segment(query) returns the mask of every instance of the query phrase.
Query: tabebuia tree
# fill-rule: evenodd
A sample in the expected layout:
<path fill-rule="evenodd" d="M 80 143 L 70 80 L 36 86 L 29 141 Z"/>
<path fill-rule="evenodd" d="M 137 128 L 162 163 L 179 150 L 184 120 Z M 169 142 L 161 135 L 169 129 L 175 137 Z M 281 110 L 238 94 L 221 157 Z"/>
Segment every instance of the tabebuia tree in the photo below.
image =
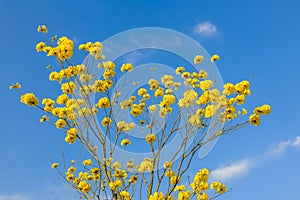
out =
<path fill-rule="evenodd" d="M 74 190 L 78 192 L 80 198 L 92 200 L 97 199 L 132 200 L 130 199 L 170 200 L 174 199 L 183 200 L 191 199 L 204 200 L 213 199 L 230 190 L 221 181 L 209 181 L 210 171 L 203 167 L 191 178 L 187 177 L 192 161 L 199 150 L 208 143 L 222 136 L 250 124 L 259 127 L 261 117 L 270 113 L 271 109 L 270 105 L 261 105 L 250 111 L 244 107 L 247 97 L 251 94 L 249 81 L 245 80 L 237 83 L 226 83 L 221 90 L 215 87 L 214 80 L 209 79 L 209 74 L 204 70 L 189 71 L 183 66 L 174 67 L 174 75 L 156 73 L 155 65 L 149 70 L 154 73 L 153 78 L 147 80 L 147 84 L 141 85 L 135 80 L 123 78 L 121 83 L 117 84 L 118 78 L 134 72 L 134 66 L 130 63 L 124 63 L 118 66 L 114 61 L 106 59 L 102 52 L 104 47 L 101 42 L 88 42 L 75 47 L 74 42 L 67 37 L 49 37 L 48 30 L 44 24 L 37 28 L 45 37 L 45 41 L 36 44 L 36 51 L 44 53 L 57 61 L 57 65 L 47 67 L 50 71 L 48 78 L 58 90 L 57 95 L 49 97 L 39 97 L 38 93 L 22 93 L 20 83 L 13 84 L 9 87 L 21 93 L 21 102 L 29 106 L 40 109 L 42 114 L 40 121 L 56 127 L 59 131 L 65 134 L 64 139 L 67 144 L 81 143 L 90 158 L 79 160 L 72 160 L 62 165 L 58 162 L 53 162 L 52 166 Z M 140 148 L 148 149 L 149 154 L 140 160 L 122 158 L 122 152 Z M 216 54 L 209 58 L 199 55 L 195 52 L 193 65 L 200 65 L 207 58 L 211 63 L 221 58 Z M 76 49 L 82 51 L 85 56 L 84 63 L 73 64 L 72 58 Z M 162 152 L 168 145 L 172 156 L 165 161 Z M 125 88 L 129 85 L 134 85 L 139 88 L 134 91 L 129 91 Z M 177 136 L 176 146 L 169 143 Z M 127 117 L 119 117 L 124 111 Z"/>

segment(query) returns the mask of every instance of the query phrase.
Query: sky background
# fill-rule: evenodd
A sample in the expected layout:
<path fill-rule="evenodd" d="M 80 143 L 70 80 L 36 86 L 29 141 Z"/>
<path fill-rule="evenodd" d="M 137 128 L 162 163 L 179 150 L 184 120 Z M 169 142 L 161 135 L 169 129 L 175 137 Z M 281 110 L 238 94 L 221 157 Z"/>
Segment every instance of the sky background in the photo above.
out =
<path fill-rule="evenodd" d="M 251 81 L 252 94 L 248 101 L 249 108 L 267 103 L 273 107 L 271 115 L 263 118 L 261 127 L 249 126 L 220 139 L 211 153 L 203 159 L 195 160 L 191 171 L 204 167 L 214 170 L 213 176 L 225 181 L 226 185 L 235 188 L 231 192 L 219 198 L 220 200 L 281 199 L 299 200 L 300 161 L 299 114 L 300 109 L 298 105 L 300 96 L 298 82 L 300 70 L 299 62 L 300 42 L 299 37 L 300 2 L 295 0 L 279 1 L 280 0 L 246 1 L 231 0 L 223 1 L 147 1 L 143 0 L 123 1 L 12 1 L 0 0 L 0 42 L 1 71 L 0 76 L 1 108 L 0 183 L 0 200 L 52 200 L 76 199 L 76 195 L 66 189 L 58 179 L 58 175 L 51 168 L 49 154 L 53 160 L 60 160 L 60 143 L 68 156 L 71 160 L 76 148 L 63 144 L 63 136 L 55 128 L 39 123 L 41 112 L 19 103 L 19 95 L 9 90 L 8 86 L 13 82 L 20 81 L 25 91 L 37 92 L 40 97 L 53 94 L 56 88 L 47 80 L 48 72 L 45 68 L 52 60 L 35 52 L 35 44 L 43 39 L 36 29 L 39 24 L 46 24 L 52 34 L 65 35 L 75 40 L 76 44 L 92 41 L 102 41 L 117 33 L 130 29 L 141 27 L 160 27 L 172 29 L 184 33 L 199 42 L 210 54 L 217 53 L 222 57 L 217 64 L 225 82 L 236 82 L 253 77 Z M 74 62 L 81 62 L 82 57 L 78 56 Z"/>

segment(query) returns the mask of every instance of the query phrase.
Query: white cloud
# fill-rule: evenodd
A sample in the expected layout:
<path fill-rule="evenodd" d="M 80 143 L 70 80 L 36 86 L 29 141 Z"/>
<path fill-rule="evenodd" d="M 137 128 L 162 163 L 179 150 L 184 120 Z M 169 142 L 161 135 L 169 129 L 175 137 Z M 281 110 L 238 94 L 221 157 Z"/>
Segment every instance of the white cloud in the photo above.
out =
<path fill-rule="evenodd" d="M 215 25 L 208 21 L 206 21 L 204 22 L 198 23 L 194 28 L 194 33 L 195 33 L 201 36 L 208 37 L 214 36 L 217 35 L 218 31 L 216 25 Z"/>
<path fill-rule="evenodd" d="M 226 181 L 234 179 L 239 177 L 245 175 L 250 172 L 250 169 L 258 164 L 267 160 L 271 158 L 270 156 L 282 156 L 287 149 L 290 148 L 300 147 L 300 136 L 298 136 L 293 140 L 289 140 L 280 142 L 276 145 L 275 145 L 260 156 L 253 158 L 249 158 L 244 160 L 240 162 L 234 163 L 226 166 L 222 166 L 216 169 L 211 172 L 211 179 L 214 180 L 221 180 Z"/>
<path fill-rule="evenodd" d="M 300 147 L 300 136 L 298 136 L 293 140 L 289 140 L 280 142 L 276 145 L 273 147 L 268 150 L 270 151 L 267 151 L 266 155 L 281 156 L 288 148 L 299 147 Z"/>
<path fill-rule="evenodd" d="M 291 144 L 291 142 L 289 139 L 288 141 L 284 141 L 279 143 L 268 151 L 267 154 L 268 155 L 281 156 L 285 151 Z"/>
<path fill-rule="evenodd" d="M 31 200 L 30 198 L 23 195 L 15 194 L 11 195 L 0 195 L 0 200 Z"/>
<path fill-rule="evenodd" d="M 300 136 L 297 136 L 296 139 L 290 144 L 294 147 L 300 147 Z"/>
<path fill-rule="evenodd" d="M 211 179 L 214 180 L 218 180 L 227 181 L 238 177 L 246 174 L 249 172 L 249 168 L 252 166 L 251 161 L 247 160 L 243 160 L 243 161 L 234 164 L 228 165 L 230 166 L 221 167 L 211 172 Z"/>

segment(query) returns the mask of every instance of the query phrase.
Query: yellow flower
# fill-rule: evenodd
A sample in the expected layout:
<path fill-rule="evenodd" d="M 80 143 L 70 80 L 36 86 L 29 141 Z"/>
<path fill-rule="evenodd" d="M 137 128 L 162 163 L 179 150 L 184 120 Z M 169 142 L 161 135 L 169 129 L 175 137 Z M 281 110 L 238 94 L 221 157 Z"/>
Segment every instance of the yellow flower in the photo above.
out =
<path fill-rule="evenodd" d="M 180 191 L 178 194 L 178 200 L 185 200 L 190 198 L 190 191 L 184 191 L 186 192 Z"/>
<path fill-rule="evenodd" d="M 271 109 L 270 105 L 264 104 L 266 105 L 259 106 L 261 107 L 257 107 L 254 109 L 254 113 L 258 115 L 263 115 L 270 114 L 271 110 Z"/>
<path fill-rule="evenodd" d="M 21 84 L 17 82 L 18 83 L 12 84 L 10 85 L 9 89 L 17 89 L 21 88 Z"/>
<path fill-rule="evenodd" d="M 43 42 L 41 42 L 37 44 L 36 47 L 36 51 L 38 52 L 42 52 L 46 46 L 47 45 Z"/>
<path fill-rule="evenodd" d="M 177 67 L 175 71 L 176 75 L 178 75 L 182 73 L 185 69 L 183 66 L 178 66 L 180 67 Z"/>
<path fill-rule="evenodd" d="M 122 147 L 123 146 L 128 146 L 126 145 L 131 144 L 131 141 L 129 139 L 123 139 L 121 142 Z"/>
<path fill-rule="evenodd" d="M 138 91 L 138 95 L 141 96 L 142 96 L 147 93 L 147 90 L 144 88 L 140 88 Z"/>
<path fill-rule="evenodd" d="M 202 193 L 198 195 L 197 200 L 209 200 L 209 198 L 207 194 L 206 193 Z"/>
<path fill-rule="evenodd" d="M 194 58 L 194 64 L 198 64 L 202 62 L 204 59 L 205 58 L 201 55 L 196 55 Z"/>
<path fill-rule="evenodd" d="M 65 120 L 63 119 L 58 119 L 55 124 L 58 129 L 60 129 L 66 126 L 67 124 Z"/>
<path fill-rule="evenodd" d="M 130 107 L 132 107 L 130 111 L 130 114 L 136 117 L 142 114 L 143 110 L 143 108 L 139 105 L 135 104 L 131 104 L 133 105 Z"/>
<path fill-rule="evenodd" d="M 130 71 L 134 68 L 133 67 L 131 63 L 125 63 L 127 64 L 123 64 L 121 67 L 121 71 L 123 72 L 126 71 Z"/>
<path fill-rule="evenodd" d="M 161 191 L 160 193 L 156 192 L 154 194 L 149 196 L 149 200 L 164 200 L 165 198 L 164 199 L 164 195 Z"/>
<path fill-rule="evenodd" d="M 220 56 L 216 54 L 214 54 L 211 58 L 211 62 L 214 62 L 216 60 L 220 60 Z"/>
<path fill-rule="evenodd" d="M 149 107 L 148 105 L 148 110 L 152 111 L 150 112 L 155 112 L 157 110 L 157 106 L 155 105 L 150 105 Z"/>
<path fill-rule="evenodd" d="M 190 77 L 192 75 L 188 72 L 183 72 L 181 76 L 182 78 L 186 79 Z"/>
<path fill-rule="evenodd" d="M 54 163 L 51 165 L 51 169 L 52 167 L 53 169 L 58 167 L 59 165 L 59 163 Z"/>
<path fill-rule="evenodd" d="M 68 95 L 66 94 L 62 94 L 58 96 L 56 102 L 59 104 L 66 104 L 69 99 Z"/>
<path fill-rule="evenodd" d="M 41 26 L 38 26 L 37 30 L 39 31 L 37 32 L 47 33 L 48 31 L 47 27 L 44 25 L 40 25 Z"/>
<path fill-rule="evenodd" d="M 235 90 L 238 94 L 250 95 L 251 93 L 249 89 L 250 88 L 250 84 L 249 81 L 244 80 L 238 83 L 234 86 Z"/>
<path fill-rule="evenodd" d="M 247 114 L 247 110 L 244 108 L 242 108 L 241 114 L 243 115 Z"/>
<path fill-rule="evenodd" d="M 88 160 L 85 160 L 81 163 L 85 166 L 89 166 L 93 164 L 92 163 L 91 159 L 86 159 Z"/>
<path fill-rule="evenodd" d="M 174 191 L 181 191 L 186 190 L 186 189 L 185 185 L 179 185 L 175 187 Z"/>
<path fill-rule="evenodd" d="M 66 179 L 68 182 L 69 182 L 75 179 L 75 178 L 74 174 L 67 174 Z"/>
<path fill-rule="evenodd" d="M 155 92 L 154 96 L 157 97 L 163 96 L 164 95 L 164 91 L 163 88 L 158 88 Z"/>
<path fill-rule="evenodd" d="M 214 105 L 208 105 L 205 110 L 205 116 L 206 118 L 210 118 L 216 114 L 216 106 Z"/>
<path fill-rule="evenodd" d="M 202 70 L 200 70 L 198 74 L 199 78 L 206 79 L 208 77 L 208 73 L 206 71 Z"/>
<path fill-rule="evenodd" d="M 64 83 L 61 85 L 61 89 L 64 93 L 69 94 L 73 94 L 73 93 L 76 88 L 76 84 L 72 81 L 70 82 Z"/>
<path fill-rule="evenodd" d="M 231 83 L 227 83 L 222 87 L 224 87 L 223 94 L 228 96 L 234 93 L 235 91 L 235 86 Z"/>
<path fill-rule="evenodd" d="M 40 122 L 44 122 L 49 120 L 49 117 L 45 115 L 44 115 L 40 118 Z"/>
<path fill-rule="evenodd" d="M 200 88 L 204 91 L 209 89 L 213 87 L 214 85 L 212 81 L 210 80 L 203 80 L 205 81 L 201 81 L 200 84 Z"/>
<path fill-rule="evenodd" d="M 255 126 L 259 126 L 260 124 L 260 118 L 258 114 L 253 114 L 249 116 L 249 122 Z"/>
<path fill-rule="evenodd" d="M 138 178 L 138 176 L 136 175 L 134 175 L 130 177 L 128 181 L 130 183 L 135 184 L 137 182 Z"/>
<path fill-rule="evenodd" d="M 88 193 L 91 189 L 91 187 L 89 183 L 85 181 L 82 181 L 78 184 L 78 188 L 84 193 Z"/>
<path fill-rule="evenodd" d="M 172 163 L 170 162 L 165 162 L 163 166 L 164 166 L 164 169 L 170 169 L 172 167 Z"/>
<path fill-rule="evenodd" d="M 111 125 L 112 121 L 109 117 L 106 117 L 102 119 L 102 126 L 107 127 Z"/>
<path fill-rule="evenodd" d="M 38 100 L 33 93 L 27 93 L 23 95 L 22 94 L 20 101 L 20 102 L 25 104 L 29 106 L 37 106 L 39 102 L 38 101 Z"/>
<path fill-rule="evenodd" d="M 204 91 L 202 95 L 201 94 L 200 98 L 195 102 L 200 105 L 204 105 L 208 103 L 210 99 L 209 96 L 209 92 L 208 91 Z"/>
<path fill-rule="evenodd" d="M 156 141 L 156 135 L 151 133 L 147 135 L 145 139 L 146 141 L 147 142 L 151 144 L 152 143 Z"/>
<path fill-rule="evenodd" d="M 172 184 L 176 184 L 180 183 L 180 177 L 179 177 L 175 175 L 173 175 L 170 179 L 170 183 Z"/>
<path fill-rule="evenodd" d="M 110 102 L 109 98 L 105 97 L 104 97 L 100 99 L 99 100 L 97 104 L 99 108 L 108 108 L 110 106 Z"/>
<path fill-rule="evenodd" d="M 124 190 L 120 192 L 120 196 L 124 197 L 126 200 L 128 199 L 129 200 L 131 198 L 129 192 L 128 192 Z"/>
<path fill-rule="evenodd" d="M 168 170 L 165 175 L 168 179 L 169 178 L 175 175 L 174 171 L 172 170 Z"/>

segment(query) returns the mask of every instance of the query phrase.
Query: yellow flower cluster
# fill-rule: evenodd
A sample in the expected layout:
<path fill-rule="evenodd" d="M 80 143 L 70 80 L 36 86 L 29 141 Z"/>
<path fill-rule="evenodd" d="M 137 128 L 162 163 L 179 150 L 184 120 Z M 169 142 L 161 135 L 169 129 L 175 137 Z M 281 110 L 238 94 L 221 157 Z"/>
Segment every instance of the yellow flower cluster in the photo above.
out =
<path fill-rule="evenodd" d="M 73 94 L 75 89 L 76 89 L 76 85 L 72 80 L 71 82 L 67 82 L 62 84 L 61 87 L 62 92 L 66 93 L 67 94 Z"/>
<path fill-rule="evenodd" d="M 93 164 L 92 163 L 91 159 L 86 159 L 88 160 L 85 160 L 81 163 L 85 166 L 89 166 Z"/>
<path fill-rule="evenodd" d="M 271 109 L 270 105 L 265 104 L 265 105 L 260 106 L 255 108 L 253 112 L 255 113 L 249 116 L 249 121 L 252 125 L 257 126 L 261 125 L 260 124 L 260 116 L 270 114 L 271 110 Z"/>
<path fill-rule="evenodd" d="M 112 121 L 109 117 L 105 117 L 104 119 L 103 117 L 101 124 L 103 125 L 101 126 L 108 127 L 111 125 Z"/>
<path fill-rule="evenodd" d="M 131 197 L 128 191 L 123 190 L 123 191 L 120 192 L 120 196 L 124 197 L 125 200 L 130 200 L 131 198 Z"/>
<path fill-rule="evenodd" d="M 119 179 L 115 180 L 114 182 L 110 182 L 109 184 L 109 188 L 112 190 L 117 191 L 119 187 L 123 186 L 123 182 Z"/>
<path fill-rule="evenodd" d="M 131 142 L 129 139 L 123 139 L 121 142 L 122 147 L 123 146 L 126 146 L 132 143 Z"/>
<path fill-rule="evenodd" d="M 13 89 L 17 89 L 21 88 L 21 84 L 17 82 L 18 83 L 12 84 L 11 84 L 9 88 L 10 90 Z"/>
<path fill-rule="evenodd" d="M 135 124 L 133 122 L 127 123 L 124 121 L 119 121 L 117 124 L 117 130 L 120 132 L 125 132 L 130 130 L 134 128 L 135 128 Z"/>
<path fill-rule="evenodd" d="M 38 32 L 47 33 L 48 31 L 47 27 L 45 25 L 42 25 L 38 26 L 37 30 Z"/>
<path fill-rule="evenodd" d="M 137 168 L 140 173 L 147 171 L 149 172 L 153 171 L 154 165 L 154 164 L 153 160 L 148 158 L 144 158 L 144 159 Z"/>
<path fill-rule="evenodd" d="M 25 93 L 27 94 L 23 94 L 21 97 L 20 102 L 30 106 L 38 106 L 39 102 L 36 96 L 32 93 Z"/>
<path fill-rule="evenodd" d="M 96 59 L 102 59 L 106 58 L 102 55 L 102 43 L 100 42 L 91 43 L 93 42 L 86 42 L 88 43 L 79 45 L 78 49 L 80 50 L 84 50 L 90 52 L 88 53 Z"/>
<path fill-rule="evenodd" d="M 121 70 L 122 72 L 127 71 L 132 71 L 133 69 L 133 67 L 131 63 L 126 63 L 121 66 Z"/>
<path fill-rule="evenodd" d="M 36 49 L 38 53 L 39 52 L 43 51 L 48 54 L 46 55 L 49 56 L 54 56 L 58 58 L 59 60 L 63 61 L 72 57 L 73 53 L 74 44 L 72 40 L 71 40 L 65 36 L 62 37 L 57 40 L 57 45 L 58 46 L 54 47 L 51 45 L 47 46 L 44 42 L 41 42 L 36 45 Z M 39 32 L 43 32 L 47 33 L 47 31 L 41 31 Z"/>
<path fill-rule="evenodd" d="M 217 193 L 222 194 L 226 192 L 227 191 L 226 186 L 219 181 L 217 182 L 213 182 L 210 184 L 210 188 L 216 191 Z"/>
<path fill-rule="evenodd" d="M 156 141 L 156 135 L 151 133 L 147 135 L 145 139 L 146 141 L 147 142 L 151 144 L 152 143 Z"/>
<path fill-rule="evenodd" d="M 111 103 L 110 105 L 110 101 L 109 98 L 105 97 L 101 98 L 98 100 L 97 106 L 100 108 L 106 108 L 110 107 Z"/>
<path fill-rule="evenodd" d="M 65 141 L 70 144 L 74 143 L 76 139 L 77 135 L 77 130 L 76 128 L 72 128 L 67 131 L 67 136 L 65 137 Z"/>

